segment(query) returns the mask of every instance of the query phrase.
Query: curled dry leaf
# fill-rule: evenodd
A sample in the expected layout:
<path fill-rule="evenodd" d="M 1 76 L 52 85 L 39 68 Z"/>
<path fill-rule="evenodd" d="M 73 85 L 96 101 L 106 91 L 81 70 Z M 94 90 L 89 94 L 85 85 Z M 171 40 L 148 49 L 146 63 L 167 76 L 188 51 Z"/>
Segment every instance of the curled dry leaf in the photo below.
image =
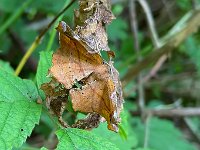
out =
<path fill-rule="evenodd" d="M 102 119 L 102 117 L 108 122 L 108 129 L 118 132 L 118 125 L 120 121 L 120 113 L 123 106 L 123 102 L 121 84 L 119 80 L 119 75 L 117 71 L 114 67 L 112 61 L 107 62 L 103 60 L 100 54 L 101 49 L 108 51 L 108 56 L 114 57 L 114 53 L 109 50 L 105 28 L 105 24 L 108 24 L 113 18 L 111 11 L 104 4 L 104 0 L 100 3 L 93 3 L 92 0 L 90 4 L 80 0 L 80 10 L 75 12 L 75 20 L 79 20 L 74 31 L 62 21 L 57 28 L 59 34 L 60 48 L 53 54 L 52 63 L 53 64 L 49 71 L 49 74 L 52 78 L 51 82 L 43 84 L 42 88 L 46 94 L 46 100 L 47 106 L 52 113 L 58 116 L 60 123 L 67 128 L 69 126 L 63 121 L 62 117 L 69 95 L 71 98 L 73 110 L 81 112 L 89 114 L 85 119 L 77 121 L 72 127 L 87 129 L 91 129 L 97 127 Z M 76 85 L 79 84 L 79 87 Z"/>
<path fill-rule="evenodd" d="M 60 35 L 60 47 L 53 55 L 52 64 L 53 64 L 48 73 L 52 76 L 52 81 L 43 85 L 42 88 L 45 92 L 47 96 L 47 104 L 49 109 L 56 115 L 60 118 L 62 117 L 63 109 L 64 105 L 66 105 L 68 91 L 72 101 L 72 105 L 74 110 L 86 113 L 96 113 L 93 117 L 88 118 L 94 118 L 98 114 L 105 118 L 108 123 L 108 129 L 115 131 L 119 131 L 117 126 L 120 121 L 120 112 L 122 108 L 122 104 L 123 100 L 121 94 L 122 93 L 119 80 L 118 73 L 111 63 L 109 64 L 103 61 L 100 55 L 96 53 L 92 54 L 87 51 L 84 44 L 73 32 L 64 22 L 61 22 L 57 29 Z M 91 121 L 96 119 L 87 119 L 84 121 L 80 121 L 73 127 L 78 127 L 91 128 Z M 82 88 L 74 88 L 74 84 L 77 82 L 81 83 Z M 62 119 L 60 119 L 60 123 L 64 124 Z M 97 125 L 96 121 L 94 124 L 93 128 Z"/>

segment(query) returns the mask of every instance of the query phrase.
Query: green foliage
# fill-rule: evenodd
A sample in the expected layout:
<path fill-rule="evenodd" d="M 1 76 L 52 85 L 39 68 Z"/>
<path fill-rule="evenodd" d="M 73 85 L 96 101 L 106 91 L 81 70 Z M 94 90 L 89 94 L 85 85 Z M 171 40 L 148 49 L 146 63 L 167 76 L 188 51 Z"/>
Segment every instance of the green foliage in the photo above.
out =
<path fill-rule="evenodd" d="M 197 70 L 198 70 L 199 74 L 200 72 L 200 60 L 199 62 L 200 56 L 200 45 L 197 40 L 198 39 L 193 38 L 195 37 L 190 36 L 190 38 L 189 36 L 185 43 L 185 52 L 190 58 L 195 65 Z"/>
<path fill-rule="evenodd" d="M 14 70 L 13 69 L 8 62 L 3 62 L 5 61 L 0 60 L 0 68 L 8 72 L 13 73 L 14 73 Z"/>
<path fill-rule="evenodd" d="M 44 13 L 55 13 L 59 12 L 61 8 L 62 8 L 66 1 L 66 0 L 59 0 L 56 1 L 56 6 L 54 2 L 53 4 L 51 0 L 45 0 L 43 1 L 34 1 L 33 6 L 36 10 L 41 11 Z M 68 1 L 68 2 L 71 0 L 67 0 Z"/>
<path fill-rule="evenodd" d="M 56 149 L 58 150 L 62 150 L 66 149 L 71 150 L 77 149 L 86 150 L 92 149 L 90 150 L 118 150 L 118 148 L 113 144 L 102 138 L 98 137 L 94 135 L 88 131 L 81 130 L 79 129 L 68 128 L 66 129 L 61 129 L 56 132 L 56 133 L 58 137 L 59 142 Z"/>
<path fill-rule="evenodd" d="M 116 41 L 120 39 L 121 40 L 125 39 L 127 38 L 127 34 L 126 31 L 128 28 L 127 24 L 126 23 L 123 19 L 119 18 L 115 20 L 112 21 L 114 22 L 110 23 L 112 24 L 108 26 L 108 36 L 111 41 Z"/>
<path fill-rule="evenodd" d="M 144 148 L 138 148 L 136 149 L 133 150 L 152 150 L 154 149 Z"/>
<path fill-rule="evenodd" d="M 11 44 L 11 39 L 7 36 L 9 35 L 3 34 L 0 36 L 0 41 L 4 41 L 3 40 L 6 42 L 2 42 L 0 45 L 0 55 L 5 54 L 7 53 Z M 1 20 L 0 23 L 1 25 Z"/>
<path fill-rule="evenodd" d="M 117 16 L 121 14 L 123 10 L 123 6 L 119 4 L 117 4 L 113 6 L 112 11 L 115 16 Z"/>
<path fill-rule="evenodd" d="M 0 97 L 0 121 L 1 119 L 0 126 L 0 149 L 5 150 L 3 149 L 8 150 L 17 147 L 21 146 L 22 144 L 31 133 L 35 125 L 39 123 L 40 116 L 41 112 L 41 105 L 37 104 L 36 101 L 38 97 L 38 93 L 36 88 L 34 84 L 29 80 L 23 80 L 7 72 L 2 69 L 0 69 L 0 92 L 1 90 Z"/>
<path fill-rule="evenodd" d="M 8 2 L 7 0 L 1 0 L 0 3 L 0 10 L 4 12 L 10 13 L 11 12 L 16 11 L 16 8 L 18 8 L 26 1 L 24 0 L 12 0 L 12 2 L 11 4 L 10 2 L 8 6 Z"/>
<path fill-rule="evenodd" d="M 53 2 L 50 0 L 42 0 L 38 1 L 30 0 L 11 0 L 8 5 L 8 0 L 0 0 L 0 32 L 3 32 L 0 36 L 0 58 L 11 62 L 0 61 L 0 150 L 18 149 L 39 149 L 39 147 L 33 148 L 34 142 L 40 140 L 43 144 L 41 150 L 51 149 L 46 144 L 53 136 L 54 132 L 58 127 L 55 119 L 48 114 L 44 108 L 41 112 L 41 106 L 46 107 L 44 104 L 36 104 L 38 98 L 44 100 L 45 96 L 43 92 L 40 88 L 41 84 L 51 81 L 47 76 L 49 67 L 51 66 L 52 52 L 49 50 L 56 50 L 59 46 L 55 31 L 56 23 L 50 29 L 45 36 L 31 58 L 35 63 L 39 62 L 37 68 L 36 79 L 37 87 L 29 80 L 23 80 L 13 75 L 14 71 L 10 65 L 16 67 L 25 51 L 41 31 L 63 7 L 63 6 L 71 0 L 60 0 Z M 97 149 L 146 150 L 196 150 L 195 144 L 184 137 L 190 137 L 191 133 L 179 131 L 185 130 L 185 127 L 176 128 L 173 123 L 174 122 L 156 118 L 151 118 L 149 124 L 149 134 L 145 137 L 145 125 L 139 120 L 142 119 L 131 115 L 127 112 L 136 110 L 136 102 L 138 94 L 136 90 L 138 84 L 137 80 L 133 80 L 125 85 L 123 89 L 126 100 L 125 105 L 125 113 L 122 114 L 122 122 L 119 127 L 119 133 L 115 133 L 108 131 L 106 123 L 102 123 L 99 127 L 91 131 L 87 131 L 76 129 L 59 129 L 56 133 L 60 143 L 56 147 L 60 150 L 71 149 Z M 144 84 L 146 101 L 150 105 L 145 108 L 155 109 L 155 107 L 164 108 L 171 108 L 174 106 L 173 102 L 180 98 L 184 101 L 184 106 L 194 107 L 199 107 L 198 96 L 200 68 L 200 37 L 199 33 L 189 36 L 187 39 L 180 47 L 181 51 L 174 50 L 171 54 L 171 58 L 163 64 L 153 80 Z M 113 64 L 119 69 L 121 78 L 126 73 L 129 67 L 137 63 L 138 57 L 134 49 L 134 41 L 130 26 L 130 16 L 128 3 L 120 3 L 113 0 L 114 4 L 112 10 L 116 17 L 111 24 L 107 26 L 109 44 L 111 48 L 117 54 Z M 158 34 L 161 35 L 168 33 L 168 28 L 175 24 L 177 20 L 187 12 L 192 9 L 192 5 L 191 1 L 185 0 L 177 0 L 172 3 L 165 0 L 165 3 L 158 1 L 154 4 L 150 1 L 148 1 L 151 7 Z M 146 18 L 141 7 L 136 7 L 137 12 L 138 34 L 138 38 L 140 45 L 141 56 L 145 61 L 145 57 L 154 49 L 151 43 L 149 31 L 145 18 Z M 198 116 L 192 118 L 188 118 L 191 128 L 200 140 L 200 120 Z M 70 125 L 77 119 L 76 115 L 73 111 L 71 101 L 63 115 Z M 73 26 L 73 11 L 78 5 L 77 0 L 67 12 L 63 14 L 63 19 L 71 26 Z M 173 80 L 173 75 L 181 73 L 189 73 L 196 74 L 198 71 L 198 76 L 194 79 L 189 75 L 189 80 L 178 82 L 179 76 Z M 35 75 L 35 68 L 31 68 L 30 61 L 20 75 L 23 77 L 30 77 L 30 75 Z M 188 94 L 186 99 L 180 90 L 185 88 L 186 89 L 183 93 L 193 91 L 198 95 L 196 99 Z M 34 133 L 22 148 L 20 147 L 32 133 Z M 143 148 L 145 138 L 148 139 L 147 148 Z M 143 76 L 149 75 L 149 70 L 142 71 Z M 161 83 L 168 79 L 170 82 L 165 85 Z M 13 40 L 12 35 L 16 35 L 17 40 Z M 180 24 L 176 27 L 178 28 L 186 24 Z M 22 48 L 17 44 L 22 43 Z M 34 126 L 40 121 L 39 126 Z M 191 86 L 194 82 L 196 86 Z M 62 19 L 58 18 L 58 22 Z M 200 3 L 200 0 L 195 1 Z M 38 61 L 40 55 L 40 60 Z"/>
<path fill-rule="evenodd" d="M 183 0 L 179 1 L 181 0 L 176 0 L 177 5 L 182 9 L 185 10 L 187 10 L 191 8 L 191 2 L 187 0 Z"/>
<path fill-rule="evenodd" d="M 48 71 L 48 70 L 51 66 L 52 54 L 52 52 L 46 52 L 44 51 L 40 53 L 40 59 L 37 70 L 36 76 L 37 84 L 39 91 L 39 93 L 42 99 L 46 98 L 45 97 L 44 93 L 40 88 L 40 87 L 42 84 L 50 81 L 50 78 L 47 77 Z"/>
<path fill-rule="evenodd" d="M 175 127 L 171 121 L 155 118 L 151 118 L 149 121 L 148 126 L 149 130 L 148 137 L 148 147 L 152 149 L 159 150 L 164 150 L 162 149 L 169 150 L 197 150 L 197 148 L 193 145 L 192 145 L 187 141 L 184 138 L 180 131 Z M 133 128 L 137 135 L 139 140 L 139 146 L 141 146 L 144 144 L 144 140 L 145 132 L 144 134 L 145 129 L 144 125 L 140 120 L 139 118 L 132 120 L 132 122 Z"/>
<path fill-rule="evenodd" d="M 104 123 L 100 124 L 100 126 L 92 131 L 94 133 L 97 135 L 102 135 L 100 136 L 107 140 L 113 142 L 111 143 L 115 143 L 117 147 L 121 150 L 125 150 L 123 149 L 129 150 L 133 147 L 136 147 L 138 143 L 135 132 L 131 129 L 130 123 L 128 121 L 130 118 L 129 114 L 127 112 L 123 112 L 121 115 L 122 121 L 120 126 L 120 130 L 123 130 L 123 134 L 122 131 L 119 131 L 119 133 L 114 133 L 107 130 L 107 126 L 106 123 Z"/>
<path fill-rule="evenodd" d="M 199 117 L 193 116 L 195 117 L 189 117 L 191 118 L 188 117 L 185 119 L 188 124 L 193 132 L 195 133 L 197 138 L 200 139 L 200 121 Z"/>

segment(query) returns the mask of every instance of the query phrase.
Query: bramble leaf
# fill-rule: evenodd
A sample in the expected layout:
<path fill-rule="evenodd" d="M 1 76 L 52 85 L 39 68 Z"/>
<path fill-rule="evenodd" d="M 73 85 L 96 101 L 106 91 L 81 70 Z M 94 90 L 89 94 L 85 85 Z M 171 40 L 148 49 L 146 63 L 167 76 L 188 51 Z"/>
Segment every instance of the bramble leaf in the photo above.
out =
<path fill-rule="evenodd" d="M 68 128 L 64 129 L 61 129 L 56 132 L 59 142 L 57 146 L 57 150 L 62 150 L 66 149 L 71 150 L 77 149 L 86 150 L 119 150 L 115 145 L 109 142 L 104 139 L 98 137 L 92 134 L 91 132 L 79 129 L 73 128 Z"/>
<path fill-rule="evenodd" d="M 20 147 L 22 144 L 31 133 L 35 125 L 39 123 L 40 116 L 41 112 L 41 105 L 37 104 L 36 101 L 38 97 L 38 93 L 36 87 L 32 82 L 32 81 L 27 80 L 23 80 L 19 78 L 14 76 L 13 74 L 9 73 L 4 70 L 0 68 L 0 123 L 0 149 L 4 149 L 8 150 L 16 147 Z"/>

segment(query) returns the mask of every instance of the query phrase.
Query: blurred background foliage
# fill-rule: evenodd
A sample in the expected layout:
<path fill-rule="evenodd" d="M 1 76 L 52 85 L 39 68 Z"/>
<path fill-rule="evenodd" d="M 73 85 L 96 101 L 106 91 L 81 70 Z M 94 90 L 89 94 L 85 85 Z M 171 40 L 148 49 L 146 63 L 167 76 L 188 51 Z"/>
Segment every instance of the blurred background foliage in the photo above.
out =
<path fill-rule="evenodd" d="M 198 116 L 189 118 L 163 117 L 148 116 L 145 118 L 135 115 L 131 112 L 138 110 L 137 102 L 139 97 L 137 89 L 138 85 L 137 80 L 133 80 L 125 85 L 123 90 L 125 100 L 124 111 L 122 114 L 122 122 L 119 135 L 107 130 L 105 123 L 101 124 L 99 128 L 92 130 L 94 134 L 98 135 L 115 144 L 121 149 L 148 150 L 195 150 L 200 149 L 200 119 Z M 174 51 L 170 53 L 170 56 L 153 78 L 143 84 L 143 89 L 145 97 L 145 107 L 153 109 L 159 108 L 190 107 L 200 107 L 200 36 L 199 31 L 187 37 L 185 41 L 178 46 Z M 66 0 L 59 0 L 55 1 L 49 0 L 0 0 L 0 67 L 7 68 L 11 73 L 16 68 L 20 60 L 36 37 L 41 31 L 66 4 Z M 135 52 L 133 36 L 131 30 L 131 20 L 129 12 L 129 5 L 128 0 L 112 0 L 112 10 L 116 18 L 107 28 L 110 48 L 115 51 L 116 56 L 115 60 L 115 66 L 119 71 L 122 78 L 130 67 L 137 63 L 138 54 Z M 174 25 L 188 12 L 194 9 L 195 5 L 200 4 L 200 0 L 147 0 L 153 16 L 158 37 L 162 37 L 168 33 L 170 28 Z M 21 149 L 38 149 L 43 146 L 52 150 L 56 143 L 54 132 L 56 128 L 52 122 L 45 109 L 41 117 L 40 125 L 36 126 L 33 132 Z M 42 41 L 29 60 L 20 75 L 20 77 L 32 79 L 36 82 L 35 77 L 39 60 L 39 55 L 41 51 L 54 51 L 59 47 L 58 42 L 58 34 L 54 38 L 56 23 L 46 34 Z M 138 27 L 138 39 L 141 47 L 140 56 L 144 59 L 153 51 L 154 47 L 151 41 L 149 30 L 144 12 L 137 2 L 136 7 Z M 73 27 L 73 10 L 78 7 L 77 1 L 64 15 L 62 19 Z M 69 122 L 73 122 L 76 118 L 76 114 L 69 112 L 64 115 Z M 147 69 L 141 70 L 143 75 L 149 74 L 151 67 Z M 13 15 L 17 15 L 10 24 L 5 24 Z M 44 57 L 44 52 L 40 57 Z"/>

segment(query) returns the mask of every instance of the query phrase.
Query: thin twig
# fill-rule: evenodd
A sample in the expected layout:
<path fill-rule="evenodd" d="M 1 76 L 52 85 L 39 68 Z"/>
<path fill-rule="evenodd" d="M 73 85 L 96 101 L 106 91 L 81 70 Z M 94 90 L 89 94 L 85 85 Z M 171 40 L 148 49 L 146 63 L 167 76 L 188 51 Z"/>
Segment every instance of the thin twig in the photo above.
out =
<path fill-rule="evenodd" d="M 142 7 L 145 13 L 146 17 L 150 32 L 151 38 L 155 48 L 159 48 L 161 44 L 160 43 L 157 32 L 155 28 L 155 25 L 153 17 L 151 11 L 147 2 L 145 1 L 147 0 L 138 0 L 138 1 Z"/>
<path fill-rule="evenodd" d="M 26 50 L 22 41 L 22 39 L 20 39 L 20 37 L 15 33 L 9 29 L 8 30 L 8 35 L 9 35 L 11 39 L 13 44 L 15 45 L 16 49 L 20 49 L 18 50 L 20 51 L 22 55 L 26 53 Z M 36 63 L 35 59 L 31 58 L 28 60 L 28 66 L 34 71 L 36 71 L 37 61 Z"/>
<path fill-rule="evenodd" d="M 122 81 L 123 81 L 123 85 L 125 85 L 130 81 L 142 70 L 146 68 L 150 65 L 157 61 L 161 56 L 170 52 L 182 42 L 191 34 L 195 32 L 196 32 L 200 25 L 200 8 L 197 9 L 192 11 L 191 11 L 184 16 L 168 33 L 163 39 L 165 41 L 161 42 L 164 44 L 157 50 L 152 52 L 141 61 L 135 65 L 130 68 L 127 73 L 123 78 Z"/>
<path fill-rule="evenodd" d="M 37 47 L 39 44 L 42 38 L 48 30 L 55 22 L 59 17 L 60 16 L 77 0 L 71 0 L 71 1 L 60 13 L 55 16 L 55 17 L 48 25 L 39 35 L 40 36 L 37 36 L 35 40 L 27 51 L 25 55 L 24 55 L 16 69 L 15 74 L 16 75 L 18 76 L 25 64 L 30 56 Z"/>
<path fill-rule="evenodd" d="M 139 50 L 140 52 L 140 46 L 138 36 L 138 29 L 137 16 L 135 8 L 135 0 L 129 0 L 129 7 L 130 5 L 129 9 L 130 17 L 131 24 L 131 28 L 134 40 L 134 46 L 137 56 L 139 62 L 141 60 L 141 56 Z"/>
<path fill-rule="evenodd" d="M 149 114 L 146 119 L 145 122 L 145 129 L 144 142 L 144 148 L 148 148 L 148 144 L 150 133 L 150 124 L 151 118 L 151 114 Z"/>
<path fill-rule="evenodd" d="M 186 125 L 193 136 L 198 143 L 200 143 L 200 137 L 198 132 L 196 128 L 195 127 L 194 123 L 189 119 L 191 118 L 185 117 L 184 116 L 183 120 Z"/>
<path fill-rule="evenodd" d="M 156 51 L 160 46 L 161 46 L 157 32 L 155 28 L 154 20 L 148 4 L 146 1 L 147 0 L 139 0 L 139 2 L 142 7 L 143 8 L 146 15 L 147 20 L 149 28 L 151 34 L 151 38 L 154 45 Z M 160 68 L 167 59 L 167 55 L 165 53 L 163 56 L 162 55 L 151 70 L 149 74 L 145 77 L 143 78 L 147 81 L 148 80 L 157 73 Z M 144 79 L 143 82 L 145 82 Z"/>
<path fill-rule="evenodd" d="M 170 21 L 174 20 L 174 18 L 173 13 L 170 9 L 171 6 L 170 6 L 172 2 L 170 2 L 166 0 L 162 0 L 162 2 L 165 8 L 170 20 L 172 20 Z"/>
<path fill-rule="evenodd" d="M 131 25 L 131 28 L 134 40 L 134 46 L 137 56 L 138 56 L 137 61 L 140 62 L 142 58 L 142 56 L 140 54 L 140 46 L 138 36 L 138 31 L 137 16 L 135 8 L 135 0 L 129 0 L 129 4 L 130 8 L 129 9 Z M 145 98 L 144 94 L 145 96 L 144 89 L 142 80 L 143 76 L 142 78 L 142 72 L 140 73 L 139 74 L 137 78 L 138 88 L 138 102 L 139 110 L 142 111 L 145 107 Z"/>
<path fill-rule="evenodd" d="M 152 116 L 165 117 L 185 117 L 196 116 L 200 116 L 200 108 L 197 108 L 190 107 L 186 108 L 181 108 L 165 109 L 147 109 L 144 111 L 146 115 L 151 114 Z M 133 112 L 132 110 L 131 114 L 134 115 L 140 115 L 140 112 L 139 111 L 135 111 Z"/>
<path fill-rule="evenodd" d="M 198 0 L 192 0 L 191 3 L 192 1 L 192 5 L 193 9 L 197 9 L 199 3 Z"/>
<path fill-rule="evenodd" d="M 148 74 L 143 78 L 143 82 L 146 82 L 150 79 L 155 76 L 158 71 L 162 66 L 167 59 L 167 55 L 165 54 L 163 55 L 162 55 L 153 67 L 150 71 L 149 74 Z"/>
<path fill-rule="evenodd" d="M 191 121 L 189 117 L 183 117 L 182 120 L 184 122 L 188 129 L 191 134 L 198 143 L 200 142 L 200 138 L 196 132 L 196 130 L 194 126 L 192 121 Z M 179 105 L 177 105 L 178 108 L 182 108 L 181 107 L 180 103 Z"/>
<path fill-rule="evenodd" d="M 53 44 L 53 42 L 55 38 L 57 30 L 56 32 L 55 28 L 53 28 L 50 33 L 50 37 L 46 48 L 47 53 L 49 50 L 50 52 Z M 57 24 L 59 20 L 62 20 L 64 14 L 63 14 L 58 17 L 60 18 L 58 18 L 56 23 L 54 24 Z M 68 1 L 66 1 L 64 5 L 64 9 L 66 5 L 67 6 Z"/>

